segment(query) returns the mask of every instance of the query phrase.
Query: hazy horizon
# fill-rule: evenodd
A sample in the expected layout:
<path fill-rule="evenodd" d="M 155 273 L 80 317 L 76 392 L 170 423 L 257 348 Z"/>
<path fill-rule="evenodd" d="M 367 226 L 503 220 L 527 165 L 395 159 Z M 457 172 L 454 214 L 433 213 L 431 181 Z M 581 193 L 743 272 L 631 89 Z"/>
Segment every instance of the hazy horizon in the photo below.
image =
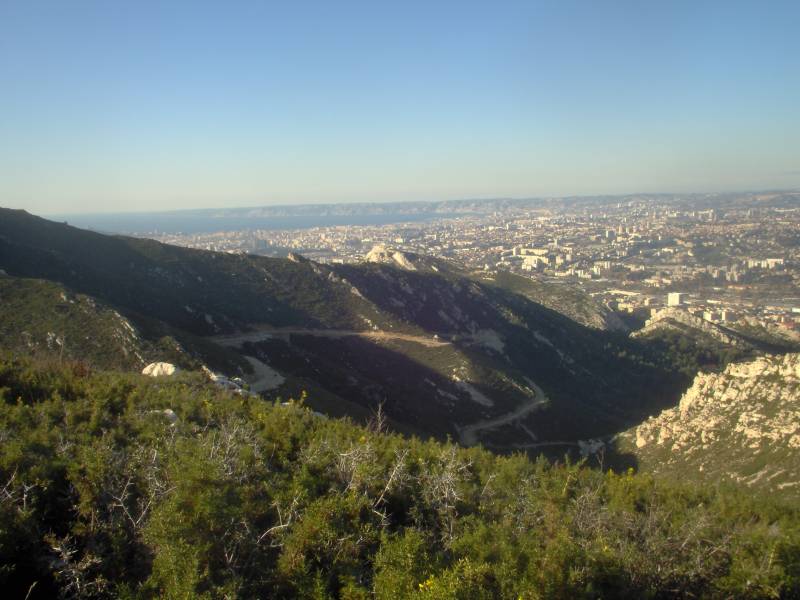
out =
<path fill-rule="evenodd" d="M 0 6 L 0 184 L 0 204 L 46 215 L 357 202 L 441 201 L 469 198 L 518 198 L 645 193 L 707 193 L 800 188 L 800 40 L 793 29 L 800 18 L 800 4 L 777 1 L 764 6 L 741 2 L 677 2 L 659 5 L 624 2 L 601 5 L 589 2 L 476 4 L 460 3 L 382 5 L 355 3 L 303 7 L 242 2 L 222 7 L 205 2 L 125 5 L 8 2 Z"/>
<path fill-rule="evenodd" d="M 192 206 L 146 210 L 126 209 L 117 209 L 88 211 L 71 211 L 34 213 L 46 218 L 74 216 L 144 214 L 150 214 L 203 211 L 232 211 L 265 208 L 295 208 L 319 206 L 328 207 L 343 205 L 356 205 L 374 206 L 400 204 L 427 204 L 473 202 L 510 201 L 514 202 L 559 200 L 568 199 L 582 199 L 645 196 L 676 196 L 745 194 L 800 194 L 800 188 L 791 188 L 775 189 L 739 189 L 677 192 L 672 190 L 660 191 L 640 191 L 602 194 L 574 194 L 531 196 L 493 196 L 411 200 L 341 201 L 289 203 L 231 204 L 227 206 Z M 8 208 L 26 208 L 9 206 Z"/>

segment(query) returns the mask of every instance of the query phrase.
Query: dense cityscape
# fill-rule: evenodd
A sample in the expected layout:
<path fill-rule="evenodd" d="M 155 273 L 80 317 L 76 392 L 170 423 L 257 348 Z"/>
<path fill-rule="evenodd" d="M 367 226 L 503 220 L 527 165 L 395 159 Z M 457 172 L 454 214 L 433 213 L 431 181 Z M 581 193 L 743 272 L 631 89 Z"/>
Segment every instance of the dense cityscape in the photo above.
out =
<path fill-rule="evenodd" d="M 0 568 L 2 598 L 31 600 L 215 600 L 800 599 L 800 14 L 800 2 L 252 2 L 34 2 L 0 1 Z"/>
<path fill-rule="evenodd" d="M 540 201 L 485 201 L 482 209 L 421 221 L 380 225 L 342 225 L 282 230 L 246 229 L 198 234 L 139 234 L 173 244 L 216 251 L 284 256 L 293 251 L 321 263 L 360 263 L 375 246 L 455 260 L 471 270 L 508 271 L 557 285 L 577 286 L 619 314 L 629 324 L 635 328 L 665 309 L 683 311 L 711 323 L 766 327 L 774 333 L 791 336 L 800 319 L 800 207 L 800 192 L 695 196 L 638 196 Z"/>

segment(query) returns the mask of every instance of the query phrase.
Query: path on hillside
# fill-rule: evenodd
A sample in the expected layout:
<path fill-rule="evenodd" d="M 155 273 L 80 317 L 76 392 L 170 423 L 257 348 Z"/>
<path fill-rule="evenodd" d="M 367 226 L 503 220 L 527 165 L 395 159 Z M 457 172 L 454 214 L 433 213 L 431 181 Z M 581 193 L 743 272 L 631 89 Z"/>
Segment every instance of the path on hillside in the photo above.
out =
<path fill-rule="evenodd" d="M 353 336 L 375 340 L 399 340 L 418 343 L 427 347 L 439 347 L 451 345 L 451 342 L 432 337 L 385 331 L 369 331 L 301 328 L 268 328 L 262 327 L 254 331 L 243 333 L 215 336 L 211 339 L 224 346 L 237 347 L 248 342 L 256 342 L 272 339 L 287 339 L 292 335 L 305 335 L 335 339 Z M 469 446 L 475 445 L 479 440 L 478 433 L 490 430 L 509 424 L 526 416 L 547 402 L 548 398 L 539 386 L 528 379 L 528 382 L 534 393 L 528 400 L 510 412 L 490 419 L 483 420 L 457 428 L 462 445 Z"/>
<path fill-rule="evenodd" d="M 326 329 L 294 328 L 260 328 L 255 331 L 235 334 L 214 336 L 210 339 L 224 346 L 240 346 L 247 342 L 256 342 L 278 338 L 287 338 L 292 335 L 303 335 L 335 339 L 352 336 L 375 340 L 398 340 L 418 343 L 427 347 L 439 347 L 451 345 L 450 341 L 445 341 L 428 336 L 414 335 L 388 331 L 369 331 Z"/>
<path fill-rule="evenodd" d="M 548 442 L 525 443 L 516 443 L 508 445 L 499 446 L 493 445 L 489 447 L 495 447 L 507 450 L 510 448 L 522 450 L 527 450 L 548 447 L 580 447 L 579 443 L 572 441 L 546 441 Z"/>
<path fill-rule="evenodd" d="M 248 356 L 243 357 L 249 362 L 253 369 L 253 374 L 247 377 L 251 391 L 255 393 L 259 393 L 272 390 L 279 387 L 284 383 L 285 379 L 278 371 L 254 357 Z"/>
<path fill-rule="evenodd" d="M 532 387 L 535 393 L 531 398 L 510 412 L 491 419 L 483 420 L 458 428 L 459 437 L 462 445 L 467 446 L 475 445 L 478 441 L 478 432 L 495 429 L 511 423 L 524 417 L 546 403 L 548 399 L 541 388 L 528 379 L 528 384 Z"/>

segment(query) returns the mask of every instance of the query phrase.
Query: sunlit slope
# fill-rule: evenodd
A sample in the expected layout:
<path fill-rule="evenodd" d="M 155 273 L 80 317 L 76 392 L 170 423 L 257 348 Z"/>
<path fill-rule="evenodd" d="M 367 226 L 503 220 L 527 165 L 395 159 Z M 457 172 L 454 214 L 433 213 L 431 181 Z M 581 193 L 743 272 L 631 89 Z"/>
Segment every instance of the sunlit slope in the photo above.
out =
<path fill-rule="evenodd" d="M 751 488 L 798 496 L 800 489 L 800 354 L 789 354 L 782 356 L 769 356 L 746 362 L 729 364 L 723 372 L 698 374 L 693 384 L 682 397 L 678 406 L 663 412 L 619 437 L 621 448 L 634 454 L 642 468 L 663 474 L 702 481 L 734 481 Z"/>

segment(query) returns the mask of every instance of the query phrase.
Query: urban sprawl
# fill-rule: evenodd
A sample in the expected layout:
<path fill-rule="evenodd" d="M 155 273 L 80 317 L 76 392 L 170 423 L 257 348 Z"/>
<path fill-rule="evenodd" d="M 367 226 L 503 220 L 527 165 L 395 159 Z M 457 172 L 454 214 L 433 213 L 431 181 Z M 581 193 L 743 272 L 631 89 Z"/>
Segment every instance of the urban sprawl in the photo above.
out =
<path fill-rule="evenodd" d="M 486 201 L 484 210 L 473 209 L 458 215 L 447 214 L 424 221 L 375 226 L 334 226 L 287 230 L 240 230 L 188 235 L 176 234 L 146 234 L 168 243 L 209 250 L 281 256 L 293 251 L 318 262 L 361 262 L 373 247 L 380 245 L 397 250 L 453 259 L 473 270 L 493 271 L 504 270 L 558 285 L 577 286 L 631 322 L 641 324 L 664 310 L 679 310 L 713 323 L 760 326 L 791 335 L 800 320 L 800 192 L 677 196 L 665 195 L 507 202 Z"/>

